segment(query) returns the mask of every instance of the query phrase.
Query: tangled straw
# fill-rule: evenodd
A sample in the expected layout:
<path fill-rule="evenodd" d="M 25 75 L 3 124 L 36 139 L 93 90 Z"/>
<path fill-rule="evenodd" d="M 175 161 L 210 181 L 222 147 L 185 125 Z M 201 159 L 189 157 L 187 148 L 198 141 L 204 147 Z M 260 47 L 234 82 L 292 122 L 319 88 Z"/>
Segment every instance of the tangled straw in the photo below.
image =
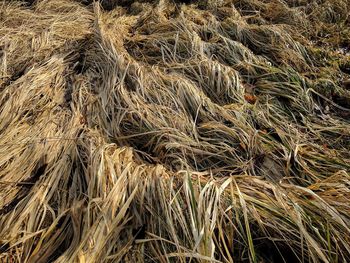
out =
<path fill-rule="evenodd" d="M 350 261 L 350 74 L 350 3 L 346 0 L 305 1 L 219 0 L 177 1 L 173 0 L 145 1 L 100 1 L 38 0 L 18 2 L 0 0 L 0 261 L 9 262 L 344 262 Z"/>

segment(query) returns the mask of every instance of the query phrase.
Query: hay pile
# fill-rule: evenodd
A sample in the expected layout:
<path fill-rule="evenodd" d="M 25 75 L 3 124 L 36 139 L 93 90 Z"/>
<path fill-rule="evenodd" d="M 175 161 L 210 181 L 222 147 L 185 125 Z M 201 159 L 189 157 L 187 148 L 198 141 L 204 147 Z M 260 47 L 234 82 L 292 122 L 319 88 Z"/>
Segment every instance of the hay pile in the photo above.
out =
<path fill-rule="evenodd" d="M 100 1 L 37 0 L 18 2 L 0 0 L 0 262 L 330 262 L 350 262 L 350 2 L 346 0 L 208 0 Z"/>

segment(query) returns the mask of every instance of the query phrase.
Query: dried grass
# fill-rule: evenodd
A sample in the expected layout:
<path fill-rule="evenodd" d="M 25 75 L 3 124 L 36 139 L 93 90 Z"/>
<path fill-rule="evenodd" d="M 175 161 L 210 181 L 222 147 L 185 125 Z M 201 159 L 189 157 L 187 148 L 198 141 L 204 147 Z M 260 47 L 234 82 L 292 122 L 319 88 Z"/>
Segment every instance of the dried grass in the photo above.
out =
<path fill-rule="evenodd" d="M 0 261 L 9 262 L 344 262 L 350 261 L 350 91 L 348 85 L 350 3 L 346 0 L 305 1 L 222 0 L 218 1 L 205 0 L 188 3 L 167 0 L 151 1 L 101 1 L 102 6 L 91 1 L 39 0 L 26 2 L 0 1 Z"/>

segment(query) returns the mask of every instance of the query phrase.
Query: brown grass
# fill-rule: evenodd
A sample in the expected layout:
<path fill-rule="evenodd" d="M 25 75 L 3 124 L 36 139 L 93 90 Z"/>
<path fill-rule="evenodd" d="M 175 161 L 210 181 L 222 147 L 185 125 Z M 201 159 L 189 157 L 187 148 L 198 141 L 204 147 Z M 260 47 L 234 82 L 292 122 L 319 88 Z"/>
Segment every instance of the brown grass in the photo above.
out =
<path fill-rule="evenodd" d="M 37 0 L 24 2 L 0 1 L 0 261 L 9 262 L 350 262 L 350 256 L 350 77 L 350 36 L 349 23 L 350 4 L 348 0 L 300 1 L 229 0 L 173 1 L 100 1 Z"/>

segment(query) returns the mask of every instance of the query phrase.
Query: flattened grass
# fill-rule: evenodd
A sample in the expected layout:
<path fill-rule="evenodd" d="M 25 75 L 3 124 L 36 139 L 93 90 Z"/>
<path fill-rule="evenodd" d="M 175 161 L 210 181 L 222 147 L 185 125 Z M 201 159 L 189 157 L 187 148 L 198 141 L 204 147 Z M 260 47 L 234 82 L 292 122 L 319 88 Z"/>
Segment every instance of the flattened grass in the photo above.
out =
<path fill-rule="evenodd" d="M 189 3 L 168 0 L 131 2 L 101 1 L 101 5 L 90 1 L 39 0 L 29 3 L 0 0 L 0 260 L 7 262 L 316 262 L 350 262 L 350 96 L 347 63 L 349 59 L 349 2 L 345 0 L 307 1 L 271 1 L 251 0 L 193 1 Z"/>

